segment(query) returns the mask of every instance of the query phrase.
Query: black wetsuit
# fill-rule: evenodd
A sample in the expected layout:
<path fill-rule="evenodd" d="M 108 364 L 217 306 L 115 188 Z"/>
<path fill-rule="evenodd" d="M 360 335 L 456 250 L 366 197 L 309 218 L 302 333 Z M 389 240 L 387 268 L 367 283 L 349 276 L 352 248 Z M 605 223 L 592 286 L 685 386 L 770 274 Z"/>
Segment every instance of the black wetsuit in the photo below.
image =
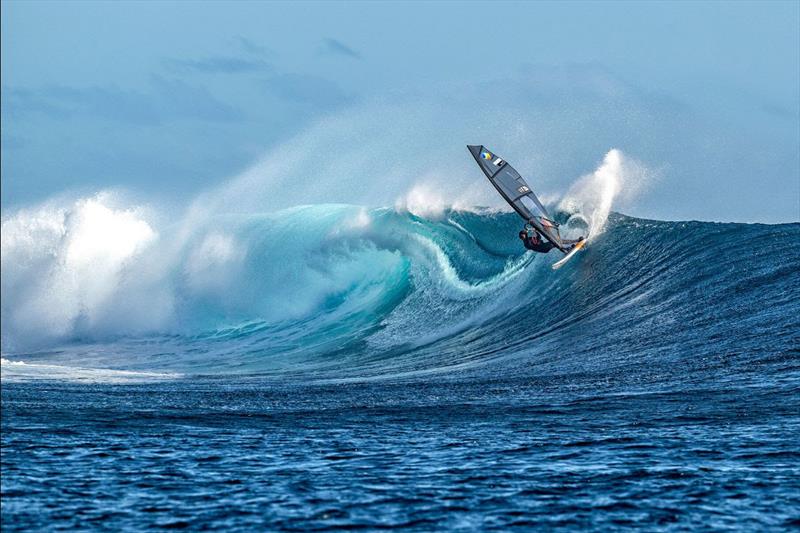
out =
<path fill-rule="evenodd" d="M 541 238 L 537 240 L 533 240 L 529 234 L 523 241 L 525 248 L 536 252 L 543 253 L 547 253 L 555 247 L 554 244 Z"/>

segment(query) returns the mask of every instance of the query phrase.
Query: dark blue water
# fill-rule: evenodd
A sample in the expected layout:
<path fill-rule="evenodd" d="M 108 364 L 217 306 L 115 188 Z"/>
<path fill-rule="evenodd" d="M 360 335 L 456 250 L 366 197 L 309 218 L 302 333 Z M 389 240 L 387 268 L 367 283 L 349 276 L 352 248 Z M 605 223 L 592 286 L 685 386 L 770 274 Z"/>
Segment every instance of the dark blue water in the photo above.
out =
<path fill-rule="evenodd" d="M 162 528 L 301 530 L 406 528 L 425 531 L 529 528 L 686 530 L 727 528 L 780 531 L 800 526 L 800 256 L 800 226 L 656 222 L 616 216 L 588 248 L 556 274 L 548 266 L 557 257 L 520 255 L 514 216 L 453 213 L 436 222 L 383 211 L 372 213 L 374 229 L 289 251 L 281 240 L 286 222 L 237 221 L 237 235 L 249 235 L 249 252 L 235 283 L 225 286 L 226 301 L 190 295 L 178 275 L 168 285 L 182 294 L 179 313 L 186 321 L 164 332 L 117 335 L 107 328 L 79 326 L 71 338 L 45 348 L 4 351 L 2 399 L 2 523 L 4 530 Z M 337 289 L 319 296 L 309 284 L 311 271 Z M 272 319 L 271 309 L 303 308 L 290 320 Z"/>

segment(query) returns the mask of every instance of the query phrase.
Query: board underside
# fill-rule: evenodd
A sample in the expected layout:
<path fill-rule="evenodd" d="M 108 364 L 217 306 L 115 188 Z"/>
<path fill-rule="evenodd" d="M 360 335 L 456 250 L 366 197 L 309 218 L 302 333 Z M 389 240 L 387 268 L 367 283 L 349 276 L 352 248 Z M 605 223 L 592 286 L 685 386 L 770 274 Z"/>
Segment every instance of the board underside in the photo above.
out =
<path fill-rule="evenodd" d="M 562 266 L 574 255 L 584 247 L 587 241 L 583 240 L 578 243 L 575 246 L 570 252 L 561 259 L 553 264 L 552 267 L 553 270 L 557 270 Z"/>

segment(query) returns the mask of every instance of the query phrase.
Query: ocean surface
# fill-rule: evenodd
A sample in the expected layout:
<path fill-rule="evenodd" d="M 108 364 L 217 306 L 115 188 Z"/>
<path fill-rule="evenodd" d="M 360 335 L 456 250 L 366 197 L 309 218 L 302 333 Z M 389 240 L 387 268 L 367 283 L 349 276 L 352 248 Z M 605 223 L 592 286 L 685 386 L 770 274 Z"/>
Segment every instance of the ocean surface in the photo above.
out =
<path fill-rule="evenodd" d="M 184 238 L 180 247 L 142 255 L 117 246 L 100 255 L 80 243 L 82 212 L 73 216 L 63 236 L 39 250 L 49 232 L 41 217 L 4 223 L 2 411 L 2 526 L 4 531 L 75 529 L 116 531 L 155 528 L 255 530 L 507 530 L 519 528 L 784 531 L 800 524 L 800 226 L 650 221 L 612 213 L 583 250 L 558 272 L 549 267 L 561 254 L 525 254 L 517 238 L 518 216 L 506 213 L 447 211 L 430 218 L 390 209 L 319 205 L 294 208 L 277 214 L 219 217 L 204 233 Z M 565 232 L 580 233 L 597 222 L 560 214 Z M 142 242 L 150 238 L 144 226 L 118 216 L 115 222 Z"/>

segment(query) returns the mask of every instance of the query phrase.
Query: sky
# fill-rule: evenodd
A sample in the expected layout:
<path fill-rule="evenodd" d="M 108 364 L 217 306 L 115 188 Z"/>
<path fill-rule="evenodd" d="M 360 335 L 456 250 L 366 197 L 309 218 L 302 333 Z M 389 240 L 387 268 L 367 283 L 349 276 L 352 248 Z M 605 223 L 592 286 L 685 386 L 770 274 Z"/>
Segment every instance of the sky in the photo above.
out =
<path fill-rule="evenodd" d="M 578 177 L 594 170 L 613 147 L 649 170 L 643 194 L 619 209 L 628 214 L 661 219 L 780 222 L 800 220 L 800 2 L 567 2 L 561 3 L 107 2 L 28 2 L 2 1 L 2 206 L 5 213 L 59 196 L 120 189 L 138 197 L 179 203 L 256 169 L 265 158 L 279 163 L 280 172 L 313 191 L 316 183 L 347 179 L 348 184 L 313 200 L 390 205 L 398 190 L 435 174 L 438 183 L 480 179 L 464 145 L 481 143 L 494 148 L 548 195 L 557 195 Z M 358 180 L 385 183 L 386 194 L 362 194 Z"/>

